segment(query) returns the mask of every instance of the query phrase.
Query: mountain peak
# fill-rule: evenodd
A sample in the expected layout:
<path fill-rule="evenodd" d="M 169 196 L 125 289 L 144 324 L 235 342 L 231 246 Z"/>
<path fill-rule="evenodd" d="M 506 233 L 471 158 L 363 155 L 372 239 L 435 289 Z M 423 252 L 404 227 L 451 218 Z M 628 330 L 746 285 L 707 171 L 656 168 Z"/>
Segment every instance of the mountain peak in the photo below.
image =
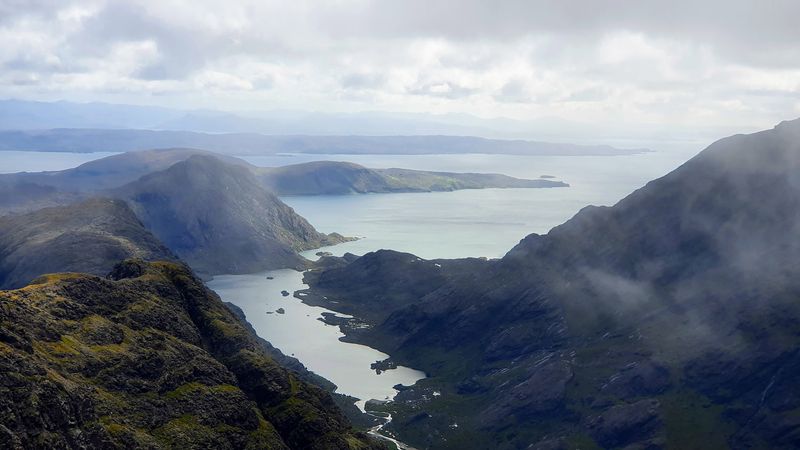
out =
<path fill-rule="evenodd" d="M 347 336 L 356 342 L 375 345 L 399 363 L 424 370 L 430 377 L 429 386 L 444 386 L 438 399 L 426 399 L 426 410 L 438 413 L 437 421 L 417 422 L 418 412 L 409 406 L 416 398 L 427 398 L 422 388 L 403 393 L 410 401 L 392 411 L 396 427 L 416 445 L 447 447 L 440 442 L 491 436 L 484 448 L 501 443 L 521 448 L 539 440 L 532 448 L 567 448 L 586 441 L 603 448 L 685 448 L 681 443 L 706 442 L 708 429 L 719 430 L 711 447 L 797 448 L 795 414 L 800 408 L 800 401 L 795 395 L 800 369 L 797 326 L 800 321 L 800 242 L 800 121 L 794 119 L 769 130 L 721 139 L 669 174 L 646 185 L 611 207 L 588 207 L 545 235 L 529 235 L 500 261 L 437 261 L 439 278 L 430 269 L 418 274 L 418 262 L 404 262 L 380 253 L 307 277 L 314 297 L 332 299 L 350 314 L 374 320 L 373 327 Z M 702 428 L 674 427 L 675 423 L 706 423 Z M 471 412 L 447 408 L 454 404 L 471 404 Z M 435 424 L 450 424 L 458 418 L 459 430 Z M 519 435 L 507 441 L 509 428 Z"/>
<path fill-rule="evenodd" d="M 0 375 L 3 385 L 13 384 L 13 395 L 2 395 L 0 406 L 4 411 L 4 442 L 14 448 L 238 448 L 385 449 L 383 445 L 352 429 L 327 392 L 300 379 L 297 374 L 278 365 L 255 333 L 185 266 L 178 263 L 127 261 L 115 267 L 109 279 L 84 274 L 52 275 L 24 289 L 0 292 L 0 308 L 3 312 Z"/>
<path fill-rule="evenodd" d="M 204 273 L 249 273 L 272 268 L 305 267 L 307 261 L 296 253 L 299 251 L 337 242 L 335 237 L 322 234 L 273 194 L 263 189 L 251 171 L 244 167 L 222 161 L 216 157 L 204 155 L 194 155 L 159 172 L 152 173 L 114 191 L 114 195 L 126 199 L 147 228 L 195 269 Z"/>

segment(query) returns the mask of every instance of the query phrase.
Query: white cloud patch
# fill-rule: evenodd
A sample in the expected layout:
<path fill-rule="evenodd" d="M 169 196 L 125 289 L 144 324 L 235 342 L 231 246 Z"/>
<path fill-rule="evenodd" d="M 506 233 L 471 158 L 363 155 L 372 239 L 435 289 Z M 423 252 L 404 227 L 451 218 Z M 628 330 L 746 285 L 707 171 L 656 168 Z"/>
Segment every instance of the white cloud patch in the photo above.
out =
<path fill-rule="evenodd" d="M 285 108 L 330 111 L 381 110 L 436 113 L 465 112 L 527 120 L 545 116 L 589 122 L 731 125 L 765 126 L 797 115 L 800 93 L 800 29 L 796 24 L 800 3 L 784 0 L 763 3 L 746 0 L 603 2 L 593 0 L 541 1 L 415 0 L 392 2 L 364 0 L 280 1 L 232 0 L 224 3 L 208 0 L 137 0 L 124 3 L 110 0 L 32 1 L 0 0 L 0 97 L 150 102 L 173 106 L 243 109 Z"/>

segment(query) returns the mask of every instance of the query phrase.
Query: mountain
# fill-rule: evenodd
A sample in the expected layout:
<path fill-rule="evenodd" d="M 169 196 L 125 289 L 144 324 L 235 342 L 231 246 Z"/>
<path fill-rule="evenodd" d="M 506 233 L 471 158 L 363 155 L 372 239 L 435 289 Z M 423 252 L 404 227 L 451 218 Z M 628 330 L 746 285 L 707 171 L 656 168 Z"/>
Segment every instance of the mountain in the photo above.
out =
<path fill-rule="evenodd" d="M 73 169 L 54 172 L 26 173 L 0 175 L 0 188 L 6 201 L 0 201 L 0 210 L 18 213 L 56 204 L 70 203 L 93 196 L 116 198 L 126 201 L 149 231 L 196 270 L 205 274 L 253 272 L 273 268 L 304 267 L 307 261 L 298 255 L 297 251 L 338 243 L 347 239 L 337 234 L 325 235 L 316 231 L 310 224 L 272 194 L 263 189 L 259 180 L 252 173 L 256 168 L 239 159 L 192 149 L 165 149 L 120 154 L 87 163 Z"/>
<path fill-rule="evenodd" d="M 175 256 L 145 229 L 127 205 L 122 200 L 92 199 L 67 206 L 47 208 L 23 215 L 0 217 L 0 289 L 16 288 L 23 286 L 39 275 L 56 271 L 69 271 L 105 275 L 121 260 L 134 257 L 149 260 L 176 260 Z"/>
<path fill-rule="evenodd" d="M 130 129 L 83 129 L 60 128 L 40 130 L 0 130 L 0 150 L 19 150 L 65 152 L 131 151 L 158 148 L 199 148 L 235 156 L 286 153 L 327 154 L 461 154 L 465 153 L 531 155 L 560 155 L 564 156 L 587 155 L 619 155 L 641 153 L 647 149 L 622 149 L 604 145 L 583 145 L 520 140 L 505 140 L 466 136 L 426 135 L 420 136 L 364 136 L 270 135 L 254 133 L 204 133 L 185 131 Z"/>
<path fill-rule="evenodd" d="M 370 169 L 353 163 L 325 161 L 317 161 L 308 163 L 271 168 L 256 168 L 256 173 L 264 186 L 269 190 L 279 195 L 337 195 L 355 193 L 422 192 L 441 191 L 449 191 L 461 189 L 503 188 L 529 188 L 564 187 L 569 185 L 562 182 L 550 180 L 525 180 L 497 174 L 453 173 L 421 171 L 404 169 Z"/>
<path fill-rule="evenodd" d="M 0 215 L 24 213 L 47 207 L 63 205 L 79 201 L 86 196 L 75 192 L 66 192 L 49 185 L 43 185 L 25 181 L 23 177 L 16 176 L 22 174 L 0 174 Z"/>
<path fill-rule="evenodd" d="M 47 274 L 22 290 L 0 291 L 0 423 L 2 448 L 67 448 L 114 449 L 135 448 L 242 449 L 246 448 L 344 450 L 387 448 L 351 428 L 326 391 L 302 381 L 296 374 L 279 366 L 264 350 L 256 335 L 183 265 L 174 263 L 127 260 L 114 268 L 108 278 L 79 274 Z"/>
<path fill-rule="evenodd" d="M 387 179 L 378 172 L 353 163 L 343 162 L 317 161 L 307 163 L 271 168 L 258 168 L 256 173 L 265 188 L 280 195 L 333 195 L 374 192 L 390 192 L 391 188 Z"/>
<path fill-rule="evenodd" d="M 500 260 L 424 261 L 412 255 L 384 251 L 366 255 L 345 266 L 307 275 L 313 289 L 307 301 L 359 316 L 368 324 L 344 325 L 349 340 L 366 343 L 390 354 L 397 363 L 418 368 L 430 375 L 385 407 L 394 417 L 389 427 L 406 442 L 423 448 L 797 448 L 800 444 L 798 380 L 800 375 L 800 247 L 796 238 L 800 222 L 800 119 L 759 133 L 723 138 L 665 177 L 656 180 L 611 207 L 589 207 L 545 235 L 530 235 Z"/>
<path fill-rule="evenodd" d="M 189 149 L 160 149 L 145 151 L 124 153 L 103 158 L 85 163 L 77 167 L 58 171 L 26 172 L 0 174 L 0 214 L 29 212 L 45 207 L 69 204 L 89 197 L 99 191 L 114 188 L 133 181 L 144 175 L 164 169 L 195 154 L 215 155 L 211 152 Z M 233 163 L 247 164 L 235 158 L 217 155 Z"/>
<path fill-rule="evenodd" d="M 335 234 L 327 235 L 317 232 L 312 225 L 272 194 L 263 189 L 254 175 L 245 167 L 225 163 L 212 156 L 195 155 L 160 172 L 152 173 L 124 186 L 110 191 L 109 195 L 126 200 L 148 230 L 198 272 L 209 274 L 230 273 L 250 273 L 262 270 L 291 267 L 302 268 L 307 262 L 296 252 L 345 241 L 342 236 Z"/>
<path fill-rule="evenodd" d="M 125 152 L 85 163 L 75 168 L 46 172 L 24 172 L 0 175 L 0 213 L 19 213 L 50 206 L 67 204 L 130 183 L 143 176 L 166 169 L 195 155 L 212 156 L 227 163 L 247 168 L 256 175 L 261 186 L 278 195 L 325 195 L 336 194 L 449 191 L 461 189 L 567 187 L 566 183 L 549 179 L 525 180 L 497 174 L 428 172 L 404 169 L 370 169 L 356 164 L 345 162 L 322 161 L 271 168 L 256 167 L 241 159 L 198 149 L 171 148 Z"/>
<path fill-rule="evenodd" d="M 355 164 L 338 162 L 319 162 L 274 168 L 258 168 L 236 158 L 193 149 L 165 149 L 125 153 L 86 163 L 76 168 L 52 172 L 0 174 L 0 212 L 22 213 L 43 207 L 70 204 L 94 196 L 118 198 L 128 202 L 149 231 L 194 268 L 205 274 L 251 272 L 270 268 L 305 267 L 306 261 L 296 252 L 344 241 L 343 236 L 321 234 L 274 195 L 308 195 L 383 192 L 418 192 L 490 187 L 559 187 L 567 184 L 551 180 L 523 180 L 496 174 L 465 174 L 415 171 L 400 169 L 368 169 Z M 35 264 L 36 271 L 33 276 L 44 272 Z M 103 273 L 109 268 L 107 263 L 98 273 Z"/>
<path fill-rule="evenodd" d="M 405 191 L 448 191 L 466 189 L 505 188 L 537 188 L 568 187 L 568 184 L 560 181 L 545 179 L 520 179 L 501 174 L 485 173 L 464 173 L 423 171 L 394 168 L 389 169 L 378 169 L 379 173 L 386 177 L 394 188 Z"/>
<path fill-rule="evenodd" d="M 0 181 L 9 184 L 32 184 L 53 187 L 62 191 L 79 192 L 91 192 L 118 187 L 133 181 L 145 175 L 165 169 L 178 162 L 183 161 L 194 155 L 203 155 L 215 157 L 227 163 L 251 167 L 248 163 L 240 159 L 199 149 L 181 148 L 166 148 L 132 152 L 127 152 L 102 158 L 84 163 L 77 167 L 58 171 L 32 172 L 24 172 L 8 174 L 0 174 Z"/>
<path fill-rule="evenodd" d="M 520 120 L 503 117 L 488 118 L 461 113 L 430 114 L 379 111 L 331 112 L 293 110 L 251 111 L 235 112 L 203 109 L 193 110 L 96 102 L 84 103 L 65 101 L 43 102 L 8 99 L 0 101 L 0 130 L 38 130 L 72 128 L 87 129 L 138 129 L 188 131 L 203 133 L 259 133 L 268 135 L 361 136 L 443 135 L 450 136 L 477 136 L 499 139 L 527 139 L 559 141 L 568 135 L 574 143 L 611 142 L 658 142 L 665 143 L 685 141 L 705 142 L 709 139 L 736 130 L 735 126 L 714 126 L 695 124 L 672 127 L 668 130 L 656 123 L 616 123 L 607 121 L 577 122 L 556 117 L 542 117 Z"/>
<path fill-rule="evenodd" d="M 347 135 L 357 134 L 378 135 L 409 134 L 445 134 L 449 135 L 482 134 L 500 135 L 504 128 L 511 127 L 517 134 L 523 130 L 528 131 L 531 124 L 504 119 L 496 119 L 491 122 L 495 130 L 486 127 L 486 120 L 466 115 L 440 115 L 373 112 L 347 113 L 329 113 L 298 111 L 277 111 L 236 113 L 210 110 L 189 110 L 98 102 L 82 103 L 65 101 L 49 102 L 10 100 L 0 100 L 0 129 L 11 130 L 37 130 L 59 128 L 132 129 L 145 129 L 191 131 L 213 133 L 257 132 L 267 134 L 301 134 L 324 135 L 336 134 Z M 553 127 L 551 123 L 546 123 L 543 128 Z"/>

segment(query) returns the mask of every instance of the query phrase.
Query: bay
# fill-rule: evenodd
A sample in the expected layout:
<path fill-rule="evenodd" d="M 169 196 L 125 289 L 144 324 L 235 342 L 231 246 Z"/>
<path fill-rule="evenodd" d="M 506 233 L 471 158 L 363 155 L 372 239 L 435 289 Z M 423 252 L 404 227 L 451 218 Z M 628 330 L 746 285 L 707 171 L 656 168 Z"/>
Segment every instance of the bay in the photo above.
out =
<path fill-rule="evenodd" d="M 577 156 L 459 155 L 415 155 L 409 156 L 385 155 L 314 155 L 328 159 L 353 162 L 374 168 L 400 167 L 420 170 L 499 173 L 524 178 L 538 178 L 544 174 L 571 184 L 568 188 L 463 190 L 451 192 L 281 197 L 284 201 L 322 232 L 336 232 L 364 239 L 324 249 L 338 255 L 348 252 L 360 254 L 379 249 L 391 249 L 412 253 L 423 258 L 501 257 L 529 233 L 544 233 L 569 219 L 587 205 L 607 206 L 612 205 L 651 180 L 663 176 L 694 155 L 694 147 L 667 151 L 615 156 Z M 304 161 L 309 155 L 245 158 L 254 164 L 275 165 Z"/>

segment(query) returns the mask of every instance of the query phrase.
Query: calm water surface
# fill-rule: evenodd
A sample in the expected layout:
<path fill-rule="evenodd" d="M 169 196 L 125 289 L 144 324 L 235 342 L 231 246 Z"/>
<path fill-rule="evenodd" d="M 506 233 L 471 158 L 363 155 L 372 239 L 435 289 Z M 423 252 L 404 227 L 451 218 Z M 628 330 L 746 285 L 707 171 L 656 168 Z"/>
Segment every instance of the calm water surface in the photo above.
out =
<path fill-rule="evenodd" d="M 693 146 L 685 149 L 620 156 L 575 156 L 451 155 L 388 156 L 376 155 L 341 155 L 246 157 L 253 164 L 270 166 L 292 164 L 316 158 L 355 162 L 373 168 L 399 167 L 423 170 L 469 172 L 493 172 L 524 178 L 537 178 L 542 175 L 551 175 L 570 184 L 569 188 L 461 190 L 456 192 L 289 197 L 281 198 L 321 231 L 340 233 L 365 239 L 325 249 L 335 254 L 350 252 L 359 254 L 383 248 L 410 252 L 424 258 L 452 258 L 474 256 L 500 257 L 530 233 L 544 233 L 567 220 L 587 205 L 612 205 L 651 180 L 666 174 L 691 157 L 697 151 Z"/>
<path fill-rule="evenodd" d="M 248 320 L 262 337 L 286 354 L 296 357 L 310 370 L 337 384 L 337 391 L 362 399 L 357 403 L 362 409 L 366 400 L 373 399 L 383 400 L 393 398 L 396 392 L 392 387 L 397 384 L 410 385 L 425 377 L 425 373 L 400 366 L 396 369 L 383 372 L 379 375 L 369 367 L 372 362 L 385 359 L 389 356 L 366 346 L 338 341 L 343 335 L 337 326 L 327 325 L 317 319 L 321 317 L 321 313 L 329 310 L 304 304 L 294 296 L 282 296 L 281 290 L 292 292 L 309 287 L 302 282 L 302 273 L 288 269 L 249 275 L 230 275 L 218 276 L 206 284 L 225 300 L 233 303 L 242 308 Z M 284 314 L 277 314 L 278 308 L 283 308 Z M 267 276 L 275 278 L 270 281 Z"/>

